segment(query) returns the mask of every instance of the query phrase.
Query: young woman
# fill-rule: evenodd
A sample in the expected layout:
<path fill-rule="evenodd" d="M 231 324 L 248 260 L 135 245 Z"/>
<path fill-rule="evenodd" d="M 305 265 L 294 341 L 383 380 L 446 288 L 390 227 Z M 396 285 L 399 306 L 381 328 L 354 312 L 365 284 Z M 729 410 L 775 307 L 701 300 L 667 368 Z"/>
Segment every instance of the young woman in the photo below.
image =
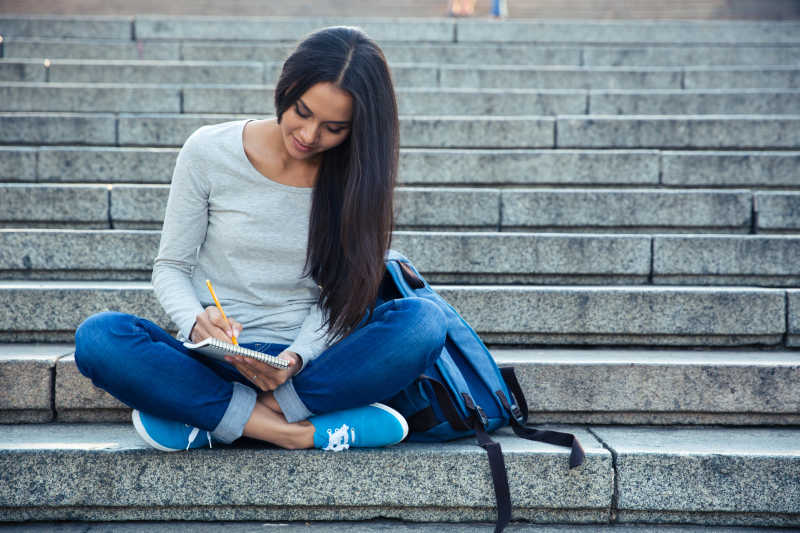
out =
<path fill-rule="evenodd" d="M 76 331 L 76 362 L 80 371 L 98 386 L 133 408 L 135 430 L 152 446 L 170 451 L 232 442 L 243 435 L 288 448 L 340 449 L 391 445 L 404 439 L 409 429 L 404 418 L 389 406 L 392 397 L 413 381 L 440 353 L 445 339 L 445 317 L 435 304 L 420 298 L 383 301 L 380 292 L 393 226 L 393 197 L 399 148 L 397 106 L 388 65 L 379 47 L 359 29 L 335 26 L 311 33 L 285 61 L 275 92 L 276 119 L 241 120 L 200 127 L 189 137 L 178 154 L 152 279 L 156 296 L 179 330 L 178 340 L 148 319 L 110 311 L 88 317 Z M 210 336 L 230 342 L 235 335 L 241 345 L 288 360 L 289 368 L 283 371 L 251 359 L 229 355 L 223 363 L 186 350 L 181 340 L 199 341 Z M 228 320 L 216 308 L 204 280 L 210 279 Z"/>

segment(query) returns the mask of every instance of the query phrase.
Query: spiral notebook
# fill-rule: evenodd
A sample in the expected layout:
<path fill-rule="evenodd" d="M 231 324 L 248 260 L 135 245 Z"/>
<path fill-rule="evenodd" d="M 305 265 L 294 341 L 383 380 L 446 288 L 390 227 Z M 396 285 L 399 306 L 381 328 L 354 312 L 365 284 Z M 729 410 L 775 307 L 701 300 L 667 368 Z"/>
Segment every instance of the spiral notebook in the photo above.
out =
<path fill-rule="evenodd" d="M 287 368 L 289 364 L 287 360 L 236 345 L 211 337 L 209 337 L 198 343 L 183 342 L 183 344 L 186 348 L 200 353 L 218 360 L 225 361 L 225 355 L 234 354 L 252 358 L 259 361 L 263 362 L 276 368 L 283 369 Z"/>

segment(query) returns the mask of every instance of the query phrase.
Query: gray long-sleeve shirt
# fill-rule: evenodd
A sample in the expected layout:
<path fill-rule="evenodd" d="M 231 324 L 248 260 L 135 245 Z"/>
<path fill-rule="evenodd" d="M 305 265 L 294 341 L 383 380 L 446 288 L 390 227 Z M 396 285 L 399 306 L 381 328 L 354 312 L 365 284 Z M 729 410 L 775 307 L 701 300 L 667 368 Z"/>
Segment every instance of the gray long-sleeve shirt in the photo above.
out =
<path fill-rule="evenodd" d="M 269 179 L 256 170 L 244 152 L 242 134 L 247 119 L 200 127 L 187 139 L 179 153 L 172 179 L 158 254 L 154 263 L 152 281 L 157 298 L 179 329 L 179 335 L 187 339 L 198 314 L 214 302 L 204 282 L 209 278 L 227 316 L 244 325 L 238 342 L 270 342 L 286 344 L 303 358 L 303 367 L 326 349 L 322 309 L 316 304 L 320 289 L 311 277 L 301 278 L 306 252 L 312 188 L 285 185 Z"/>

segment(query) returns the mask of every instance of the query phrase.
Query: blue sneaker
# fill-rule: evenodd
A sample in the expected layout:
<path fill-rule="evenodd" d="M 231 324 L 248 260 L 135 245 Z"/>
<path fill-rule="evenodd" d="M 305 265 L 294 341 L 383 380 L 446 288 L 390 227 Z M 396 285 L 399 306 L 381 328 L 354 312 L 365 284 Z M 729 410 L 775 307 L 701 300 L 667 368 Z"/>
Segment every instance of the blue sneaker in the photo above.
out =
<path fill-rule="evenodd" d="M 374 403 L 367 406 L 349 409 L 313 416 L 308 419 L 315 428 L 314 439 L 314 448 L 331 451 L 339 451 L 353 447 L 381 447 L 396 444 L 403 440 L 408 435 L 408 424 L 404 417 L 397 411 L 383 404 Z"/>
<path fill-rule="evenodd" d="M 133 409 L 132 416 L 133 424 L 140 437 L 151 446 L 157 449 L 170 452 L 186 450 L 193 448 L 211 447 L 212 438 L 209 432 L 180 422 L 165 419 Z"/>

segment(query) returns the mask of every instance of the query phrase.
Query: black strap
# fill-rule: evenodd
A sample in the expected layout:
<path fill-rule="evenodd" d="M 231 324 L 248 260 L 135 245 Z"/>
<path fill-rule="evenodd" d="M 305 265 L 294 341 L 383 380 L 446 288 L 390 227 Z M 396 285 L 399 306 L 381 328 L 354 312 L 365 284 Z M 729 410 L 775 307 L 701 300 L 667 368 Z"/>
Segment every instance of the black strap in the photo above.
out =
<path fill-rule="evenodd" d="M 514 367 L 500 367 L 501 374 L 509 390 L 515 399 L 517 405 L 521 412 L 522 416 L 521 424 L 526 424 L 528 416 L 528 406 L 521 387 L 516 376 Z"/>
<path fill-rule="evenodd" d="M 513 367 L 501 367 L 501 373 L 510 391 L 515 398 L 517 405 L 512 405 L 501 391 L 495 391 L 504 407 L 512 414 L 511 421 L 512 428 L 516 435 L 529 440 L 538 441 L 560 446 L 571 448 L 569 467 L 574 468 L 582 464 L 585 458 L 585 453 L 577 438 L 572 434 L 547 430 L 540 430 L 526 426 L 528 414 L 528 407 L 515 373 Z M 515 413 L 522 413 L 517 417 Z"/>
<path fill-rule="evenodd" d="M 397 263 L 405 280 L 412 289 L 417 289 L 422 288 L 425 286 L 423 281 L 419 277 L 407 263 L 402 261 L 397 261 Z"/>
<path fill-rule="evenodd" d="M 439 424 L 438 418 L 434 410 L 431 406 L 429 406 L 411 415 L 406 417 L 410 432 L 418 432 L 423 433 Z"/>
<path fill-rule="evenodd" d="M 495 533 L 501 533 L 511 520 L 511 507 L 510 492 L 504 460 L 500 444 L 492 439 L 485 430 L 487 419 L 482 409 L 474 403 L 471 397 L 466 393 L 462 393 L 467 408 L 472 414 L 470 419 L 479 445 L 486 450 L 489 462 L 497 506 L 498 516 L 495 527 Z"/>
<path fill-rule="evenodd" d="M 431 385 L 441 410 L 446 419 L 455 431 L 468 431 L 470 428 L 463 419 L 455 405 L 445 385 L 438 380 L 428 375 L 422 374 L 419 379 L 426 381 Z"/>

